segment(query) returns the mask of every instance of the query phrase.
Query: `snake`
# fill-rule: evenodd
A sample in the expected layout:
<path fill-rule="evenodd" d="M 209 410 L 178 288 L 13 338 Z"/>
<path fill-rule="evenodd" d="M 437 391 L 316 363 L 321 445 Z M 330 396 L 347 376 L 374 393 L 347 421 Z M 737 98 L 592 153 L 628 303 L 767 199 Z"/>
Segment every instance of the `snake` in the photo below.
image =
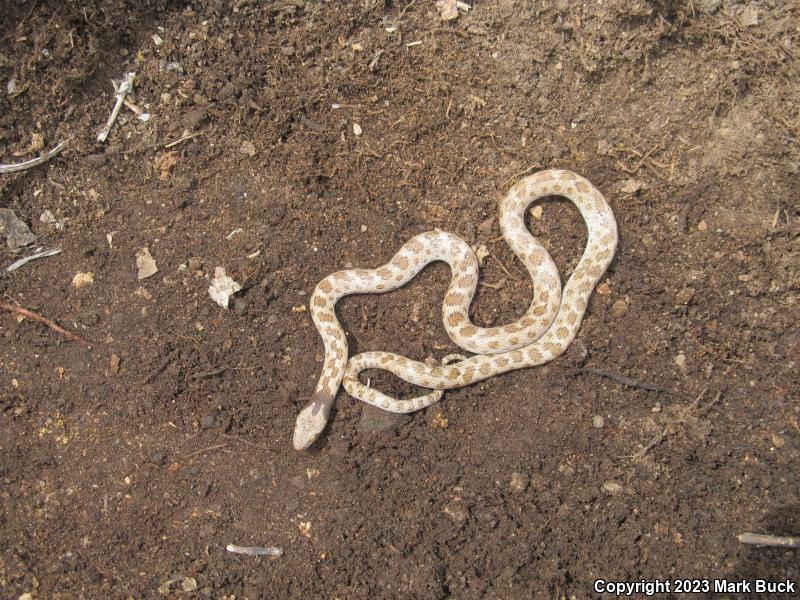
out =
<path fill-rule="evenodd" d="M 479 259 L 469 243 L 459 236 L 438 229 L 417 235 L 408 240 L 386 264 L 372 269 L 351 269 L 334 272 L 319 282 L 310 298 L 310 313 L 324 344 L 323 368 L 315 390 L 297 418 L 293 435 L 293 446 L 298 450 L 305 450 L 318 439 L 327 425 L 335 398 L 340 386 L 357 399 L 392 413 L 409 413 L 423 409 L 441 400 L 445 390 L 463 387 L 514 370 L 542 365 L 560 356 L 573 341 L 583 320 L 590 297 L 614 257 L 618 241 L 617 225 L 612 209 L 600 191 L 585 178 L 568 170 L 548 169 L 524 177 L 513 185 L 499 203 L 498 220 L 505 241 L 527 270 L 533 283 L 534 293 L 527 312 L 514 322 L 500 326 L 484 328 L 472 323 L 469 310 L 479 280 Z M 425 266 L 434 261 L 444 261 L 450 266 L 451 279 L 444 297 L 442 313 L 445 330 L 452 341 L 472 356 L 453 354 L 444 357 L 440 364 L 430 364 L 389 352 L 369 351 L 349 357 L 346 335 L 336 316 L 335 305 L 342 297 L 354 294 L 386 293 L 401 287 L 413 279 Z M 568 199 L 576 206 L 587 226 L 587 240 L 583 254 L 562 289 L 560 273 L 550 254 L 525 226 L 525 213 L 533 203 L 548 196 L 560 196 Z M 432 390 L 426 394 L 408 399 L 397 399 L 363 384 L 358 377 L 365 369 L 383 369 L 414 385 Z"/>

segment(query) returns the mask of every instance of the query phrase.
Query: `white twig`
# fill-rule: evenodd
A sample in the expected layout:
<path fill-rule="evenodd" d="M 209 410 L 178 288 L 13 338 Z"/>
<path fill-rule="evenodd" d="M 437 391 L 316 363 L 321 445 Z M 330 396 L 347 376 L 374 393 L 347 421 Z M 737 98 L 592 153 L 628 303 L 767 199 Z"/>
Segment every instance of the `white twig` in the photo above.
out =
<path fill-rule="evenodd" d="M 39 157 L 26 161 L 14 164 L 6 164 L 0 165 L 0 173 L 9 173 L 29 169 L 45 162 L 49 160 L 61 152 L 68 142 L 66 140 L 61 142 L 51 150 Z"/>
<path fill-rule="evenodd" d="M 777 536 L 747 532 L 736 535 L 741 543 L 751 545 L 790 548 L 800 548 L 800 537 L 784 536 Z"/>
<path fill-rule="evenodd" d="M 101 142 L 105 142 L 114 123 L 124 102 L 126 94 L 129 92 L 132 87 L 136 72 L 128 72 L 123 80 L 120 84 L 116 96 L 116 102 L 111 114 L 104 128 L 98 133 L 97 140 Z"/>
<path fill-rule="evenodd" d="M 19 259 L 5 268 L 5 272 L 10 272 L 26 264 L 31 261 L 42 258 L 56 255 L 62 252 L 61 248 L 38 252 L 32 255 Z"/>
<path fill-rule="evenodd" d="M 281 557 L 283 554 L 283 549 L 276 547 L 259 547 L 253 546 L 249 547 L 245 547 L 229 544 L 225 547 L 227 551 L 232 553 L 241 554 L 252 556 L 266 556 Z"/>

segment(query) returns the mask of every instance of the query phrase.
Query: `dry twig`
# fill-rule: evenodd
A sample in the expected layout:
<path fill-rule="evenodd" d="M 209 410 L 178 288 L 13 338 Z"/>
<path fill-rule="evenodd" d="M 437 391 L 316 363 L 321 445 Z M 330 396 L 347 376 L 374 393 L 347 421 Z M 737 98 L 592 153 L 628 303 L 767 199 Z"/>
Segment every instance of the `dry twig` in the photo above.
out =
<path fill-rule="evenodd" d="M 62 335 L 71 341 L 80 342 L 88 345 L 90 343 L 80 336 L 64 329 L 51 320 L 29 310 L 17 305 L 13 305 L 0 301 L 0 309 L 6 310 L 10 312 L 21 314 L 25 317 L 41 322 L 56 332 Z"/>
<path fill-rule="evenodd" d="M 790 548 L 800 548 L 800 537 L 790 536 L 776 536 L 765 534 L 761 534 L 746 532 L 737 535 L 738 540 L 744 544 L 762 546 Z"/>
<path fill-rule="evenodd" d="M 12 164 L 4 164 L 0 165 L 0 174 L 21 171 L 37 166 L 49 160 L 59 154 L 67 144 L 67 140 L 61 142 L 51 150 L 39 157 L 18 163 Z"/>
<path fill-rule="evenodd" d="M 564 375 L 570 377 L 579 374 L 593 374 L 610 379 L 622 385 L 634 388 L 667 393 L 675 393 L 666 389 L 643 381 L 637 380 L 621 375 L 612 372 L 590 367 L 583 367 L 569 370 Z"/>

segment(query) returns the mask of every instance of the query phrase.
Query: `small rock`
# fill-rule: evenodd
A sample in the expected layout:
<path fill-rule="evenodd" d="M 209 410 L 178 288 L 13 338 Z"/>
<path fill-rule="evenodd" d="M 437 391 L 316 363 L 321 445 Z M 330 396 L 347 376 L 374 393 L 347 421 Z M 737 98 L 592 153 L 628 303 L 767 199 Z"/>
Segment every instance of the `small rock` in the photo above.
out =
<path fill-rule="evenodd" d="M 698 5 L 700 10 L 708 14 L 712 14 L 718 10 L 722 4 L 722 0 L 699 0 Z"/>
<path fill-rule="evenodd" d="M 456 499 L 447 504 L 443 509 L 444 514 L 455 524 L 463 524 L 467 519 L 469 515 L 467 510 L 460 500 Z"/>
<path fill-rule="evenodd" d="M 197 589 L 198 585 L 195 579 L 191 577 L 184 577 L 181 582 L 182 591 L 187 592 L 191 592 Z"/>
<path fill-rule="evenodd" d="M 355 136 L 358 136 L 362 135 L 363 131 L 360 125 L 356 123 L 353 123 L 352 128 L 353 126 L 353 132 Z"/>
<path fill-rule="evenodd" d="M 662 406 L 660 402 L 656 402 L 651 409 L 651 412 L 656 413 L 658 413 L 662 411 Z"/>
<path fill-rule="evenodd" d="M 743 9 L 739 15 L 738 19 L 740 24 L 744 27 L 748 27 L 758 25 L 759 19 L 758 10 L 755 6 L 749 5 Z"/>
<path fill-rule="evenodd" d="M 152 39 L 154 43 L 157 47 L 163 45 L 163 39 L 157 34 L 152 34 Z"/>
<path fill-rule="evenodd" d="M 623 492 L 623 485 L 619 482 L 614 480 L 610 480 L 602 483 L 602 490 L 611 495 L 617 495 Z"/>
<path fill-rule="evenodd" d="M 365 404 L 362 409 L 359 431 L 361 435 L 371 435 L 396 429 L 400 427 L 411 419 L 408 415 L 388 412 L 368 404 Z"/>
<path fill-rule="evenodd" d="M 596 288 L 596 294 L 603 296 L 607 296 L 611 294 L 611 286 L 606 282 L 601 282 Z"/>
<path fill-rule="evenodd" d="M 595 415 L 593 418 L 593 427 L 600 429 L 604 427 L 604 417 L 600 415 Z"/>
<path fill-rule="evenodd" d="M 215 425 L 215 420 L 214 416 L 210 415 L 205 415 L 200 417 L 200 425 L 201 429 L 206 430 L 211 428 Z"/>
<path fill-rule="evenodd" d="M 707 223 L 703 220 L 702 220 L 698 223 L 697 228 L 697 230 L 702 232 L 707 231 L 708 227 Z"/>
<path fill-rule="evenodd" d="M 626 301 L 622 299 L 618 299 L 612 304 L 611 311 L 614 316 L 618 318 L 622 317 L 627 314 L 628 310 L 628 305 Z"/>
<path fill-rule="evenodd" d="M 15 214 L 11 209 L 5 208 L 0 208 L 0 236 L 5 235 L 8 247 L 13 253 L 28 245 L 36 241 L 36 237 L 24 222 L 17 218 Z"/>
<path fill-rule="evenodd" d="M 777 433 L 772 433 L 771 439 L 773 446 L 777 449 L 783 448 L 786 444 L 785 440 L 782 436 Z"/>
<path fill-rule="evenodd" d="M 112 373 L 115 374 L 119 372 L 120 364 L 120 358 L 117 354 L 112 354 L 110 360 L 110 368 Z"/>
<path fill-rule="evenodd" d="M 532 208 L 529 211 L 532 217 L 537 220 L 541 220 L 543 215 L 543 206 L 541 205 L 537 205 Z"/>
<path fill-rule="evenodd" d="M 523 492 L 528 488 L 529 484 L 529 478 L 527 474 L 518 472 L 513 472 L 511 475 L 510 485 L 511 491 L 520 493 Z"/>
<path fill-rule="evenodd" d="M 680 368 L 685 368 L 686 362 L 686 358 L 685 353 L 681 352 L 679 353 L 678 353 L 674 359 L 674 363 Z"/>
<path fill-rule="evenodd" d="M 255 145 L 250 141 L 246 140 L 242 142 L 240 149 L 241 153 L 250 157 L 254 157 L 256 154 L 256 150 Z"/>
<path fill-rule="evenodd" d="M 149 251 L 149 248 L 146 247 L 139 250 L 136 255 L 136 263 L 138 271 L 137 278 L 140 280 L 147 278 L 158 272 L 158 269 L 154 260 Z"/>
<path fill-rule="evenodd" d="M 695 293 L 694 289 L 690 287 L 686 287 L 678 291 L 675 297 L 675 304 L 680 305 L 688 305 L 694 297 Z"/>
<path fill-rule="evenodd" d="M 597 154 L 604 156 L 608 154 L 611 148 L 610 144 L 606 140 L 602 139 L 597 142 Z"/>

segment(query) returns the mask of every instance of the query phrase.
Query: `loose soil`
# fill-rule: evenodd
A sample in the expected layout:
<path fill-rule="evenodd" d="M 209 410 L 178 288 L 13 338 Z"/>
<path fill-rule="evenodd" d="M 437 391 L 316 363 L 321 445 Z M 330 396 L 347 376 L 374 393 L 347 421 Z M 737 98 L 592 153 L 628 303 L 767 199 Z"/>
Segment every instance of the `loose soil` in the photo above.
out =
<path fill-rule="evenodd" d="M 0 279 L 0 299 L 25 306 L 90 340 L 89 346 L 69 341 L 44 325 L 5 311 L 0 314 L 0 596 L 43 598 L 594 598 L 593 580 L 703 578 L 800 580 L 797 550 L 743 547 L 736 533 L 800 534 L 798 362 L 800 358 L 800 183 L 798 57 L 800 6 L 794 2 L 677 1 L 527 2 L 483 0 L 453 22 L 440 22 L 433 1 L 109 1 L 62 2 L 4 0 L 0 9 L 0 163 L 24 161 L 67 138 L 68 148 L 42 167 L 0 176 L 0 207 L 11 208 L 57 256 L 36 260 Z M 411 236 L 437 227 L 488 249 L 473 317 L 482 326 L 510 322 L 526 309 L 532 286 L 501 237 L 495 214 L 498 199 L 522 175 L 553 167 L 573 169 L 605 193 L 618 219 L 622 243 L 570 350 L 548 366 L 511 373 L 447 394 L 441 403 L 405 418 L 387 417 L 340 393 L 331 425 L 312 450 L 298 453 L 290 446 L 293 423 L 319 376 L 323 345 L 306 309 L 314 284 L 336 268 L 381 265 Z M 389 350 L 422 360 L 456 351 L 439 321 L 447 267 L 434 264 L 403 289 L 384 296 L 347 297 L 338 310 L 354 351 Z M 583 250 L 585 229 L 571 203 L 553 198 L 529 222 L 567 276 Z M 124 106 L 106 144 L 95 141 L 115 102 L 111 80 L 136 71 L 132 102 L 151 115 L 146 123 Z M 213 303 L 206 289 L 218 265 L 244 287 L 228 312 Z M 247 557 L 225 552 L 226 544 L 282 547 L 281 558 Z M 626 386 L 575 367 L 591 367 L 657 385 L 663 392 Z M 137 281 L 136 253 L 146 246 L 158 265 L 157 275 Z M 372 374 L 372 385 L 405 396 L 415 390 L 386 374 Z M 30 252 L 12 254 L 2 241 L 0 265 Z M 77 273 L 93 273 L 93 284 L 72 285 Z M 48 209 L 64 229 L 39 219 Z"/>

